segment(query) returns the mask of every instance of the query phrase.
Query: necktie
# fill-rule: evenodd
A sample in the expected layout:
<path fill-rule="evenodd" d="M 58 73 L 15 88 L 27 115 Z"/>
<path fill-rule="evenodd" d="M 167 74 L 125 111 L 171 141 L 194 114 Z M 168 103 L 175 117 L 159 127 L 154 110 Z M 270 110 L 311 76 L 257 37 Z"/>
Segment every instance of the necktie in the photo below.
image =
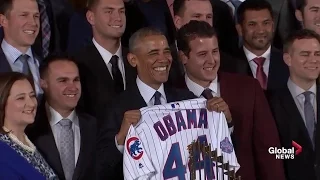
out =
<path fill-rule="evenodd" d="M 73 175 L 75 167 L 75 158 L 74 139 L 74 134 L 72 128 L 72 121 L 68 119 L 63 119 L 59 122 L 60 128 L 60 149 L 59 154 L 60 152 L 60 157 L 64 172 L 66 180 L 72 180 Z"/>
<path fill-rule="evenodd" d="M 209 99 L 213 98 L 212 91 L 210 89 L 206 88 L 202 93 L 203 94 L 201 94 L 204 98 Z"/>
<path fill-rule="evenodd" d="M 242 2 L 238 0 L 230 0 L 231 4 L 232 3 L 235 8 L 235 15 L 238 8 Z"/>
<path fill-rule="evenodd" d="M 307 91 L 302 94 L 305 96 L 304 109 L 305 118 L 307 130 L 308 130 L 308 133 L 313 145 L 314 146 L 315 122 L 315 115 L 313 106 L 310 99 L 310 96 L 312 92 L 308 91 Z"/>
<path fill-rule="evenodd" d="M 22 64 L 22 73 L 24 73 L 26 75 L 32 75 L 31 71 L 30 70 L 29 64 L 28 63 L 29 55 L 23 54 L 19 56 L 18 59 Z"/>
<path fill-rule="evenodd" d="M 124 86 L 123 79 L 122 75 L 118 66 L 118 59 L 119 59 L 117 55 L 113 55 L 110 61 L 110 62 L 112 66 L 112 74 L 115 87 L 116 92 L 119 93 L 123 91 L 124 90 Z"/>
<path fill-rule="evenodd" d="M 44 58 L 48 55 L 49 51 L 50 39 L 51 35 L 51 31 L 50 27 L 49 20 L 46 10 L 46 6 L 43 0 L 38 0 L 40 15 L 41 30 L 42 34 L 42 42 L 43 56 Z"/>
<path fill-rule="evenodd" d="M 265 90 L 267 89 L 267 77 L 263 70 L 263 65 L 266 59 L 263 57 L 257 57 L 252 60 L 257 64 L 258 67 L 257 68 L 256 77 L 258 80 L 262 88 Z"/>
<path fill-rule="evenodd" d="M 154 93 L 154 105 L 161 105 L 160 96 L 161 98 L 161 93 L 157 91 Z"/>

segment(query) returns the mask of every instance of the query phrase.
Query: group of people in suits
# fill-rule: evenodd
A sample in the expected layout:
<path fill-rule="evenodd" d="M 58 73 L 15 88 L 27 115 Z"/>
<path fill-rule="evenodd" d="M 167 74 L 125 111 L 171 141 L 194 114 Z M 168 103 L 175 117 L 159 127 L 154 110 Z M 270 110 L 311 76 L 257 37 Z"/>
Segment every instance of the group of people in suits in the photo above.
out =
<path fill-rule="evenodd" d="M 0 179 L 123 179 L 122 158 L 124 141 L 130 125 L 135 125 L 141 117 L 139 108 L 194 98 L 207 98 L 207 110 L 225 113 L 240 168 L 237 174 L 246 180 L 319 179 L 320 175 L 317 138 L 320 138 L 317 126 L 318 103 L 317 98 L 318 86 L 316 82 L 320 72 L 320 43 L 318 21 L 319 15 L 315 12 L 320 5 L 316 0 L 295 0 L 295 11 L 291 12 L 290 8 L 273 11 L 270 0 L 244 0 L 232 14 L 226 2 L 210 0 L 174 0 L 171 4 L 153 0 L 146 2 L 115 0 L 88 0 L 86 9 L 72 16 L 62 14 L 68 6 L 47 1 L 25 0 L 0 1 L 0 24 L 4 30 L 0 51 L 0 106 L 0 150 Z M 290 35 L 282 33 L 280 39 L 288 36 L 281 44 L 283 51 L 276 49 L 277 30 L 283 17 L 282 10 L 293 13 L 304 29 Z M 268 153 L 268 147 L 292 148 L 292 140 L 304 147 L 302 153 L 296 156 L 296 160 L 276 160 L 274 156 Z M 64 34 L 63 40 L 76 38 L 61 46 L 53 45 L 61 41 L 59 30 L 66 25 L 52 23 L 59 13 L 69 17 L 70 24 L 78 25 L 77 33 Z M 159 13 L 159 11 L 150 12 L 150 7 L 161 7 L 165 9 L 163 19 L 167 21 L 164 27 L 145 14 Z M 52 53 L 70 48 L 71 56 Z M 283 8 L 288 1 L 276 1 Z M 154 28 L 149 27 L 141 28 L 142 24 L 153 24 Z M 56 7 L 60 11 L 52 11 L 51 6 Z M 142 9 L 141 13 L 137 13 L 136 9 Z M 137 19 L 134 14 L 142 17 Z M 238 40 L 242 42 L 240 48 Z"/>

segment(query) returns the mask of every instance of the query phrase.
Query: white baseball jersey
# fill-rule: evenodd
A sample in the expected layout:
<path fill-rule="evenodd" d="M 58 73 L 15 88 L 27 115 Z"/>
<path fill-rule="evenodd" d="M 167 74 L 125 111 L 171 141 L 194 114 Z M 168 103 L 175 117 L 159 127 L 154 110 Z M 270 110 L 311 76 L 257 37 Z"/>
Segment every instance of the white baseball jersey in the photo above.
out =
<path fill-rule="evenodd" d="M 223 159 L 225 163 L 229 162 L 230 168 L 236 171 L 240 168 L 235 155 L 226 120 L 223 113 L 210 112 L 206 110 L 206 100 L 202 98 L 176 102 L 163 105 L 148 107 L 140 109 L 142 117 L 138 124 L 134 127 L 130 127 L 125 143 L 124 157 L 123 162 L 124 176 L 126 180 L 146 179 L 159 180 L 169 179 L 180 180 L 190 180 L 190 174 L 189 167 L 190 159 L 189 152 L 187 148 L 191 143 L 198 140 L 211 146 L 211 150 L 217 150 L 218 155 L 223 155 Z M 219 167 L 217 171 L 216 166 L 221 164 L 211 161 L 207 155 L 204 159 L 203 154 L 198 151 L 194 155 L 193 162 L 195 166 L 197 179 L 204 179 L 205 175 L 207 180 L 222 179 L 222 171 Z"/>

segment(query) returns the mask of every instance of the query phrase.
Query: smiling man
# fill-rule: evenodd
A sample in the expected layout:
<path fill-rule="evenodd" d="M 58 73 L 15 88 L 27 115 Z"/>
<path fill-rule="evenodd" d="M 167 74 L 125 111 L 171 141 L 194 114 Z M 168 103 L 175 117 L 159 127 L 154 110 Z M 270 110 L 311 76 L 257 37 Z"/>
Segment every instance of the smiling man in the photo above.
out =
<path fill-rule="evenodd" d="M 294 160 L 285 160 L 284 162 L 286 171 L 287 179 L 303 180 L 310 179 L 319 179 L 320 175 L 320 159 L 318 158 L 320 153 L 319 145 L 320 131 L 319 115 L 320 110 L 319 97 L 320 88 L 316 81 L 320 73 L 320 36 L 313 31 L 305 29 L 294 33 L 288 37 L 284 45 L 284 59 L 289 68 L 290 73 L 290 77 L 287 82 L 287 86 L 272 93 L 272 96 L 269 97 L 270 105 L 277 123 L 278 128 L 282 145 L 286 148 L 292 148 L 292 141 L 294 141 L 302 147 L 302 152 L 294 157 Z"/>
<path fill-rule="evenodd" d="M 283 86 L 286 82 L 289 75 L 288 69 L 283 61 L 282 56 L 282 52 L 271 46 L 274 34 L 274 23 L 272 15 L 272 7 L 267 1 L 263 0 L 257 1 L 253 0 L 242 2 L 237 11 L 238 24 L 236 25 L 238 33 L 243 39 L 243 46 L 240 50 L 241 61 L 242 60 L 246 61 L 247 67 L 247 74 L 257 79 L 260 83 L 261 87 L 265 90 L 276 89 Z"/>
<path fill-rule="evenodd" d="M 172 61 L 171 53 L 165 36 L 158 30 L 151 28 L 143 28 L 133 34 L 129 41 L 129 50 L 128 59 L 130 64 L 137 69 L 138 75 L 136 78 L 136 83 L 127 89 L 118 97 L 114 99 L 114 103 L 110 103 L 111 109 L 105 122 L 101 127 L 101 131 L 99 136 L 97 154 L 99 179 L 123 179 L 123 166 L 122 162 L 123 160 L 124 142 L 130 126 L 132 124 L 136 124 L 140 119 L 141 115 L 139 109 L 143 107 L 164 104 L 177 101 L 195 98 L 195 97 L 190 91 L 173 89 L 164 84 L 168 79 L 169 72 Z"/>
<path fill-rule="evenodd" d="M 320 1 L 318 0 L 296 0 L 296 13 L 295 13 L 297 20 L 301 22 L 304 28 L 312 30 L 319 34 L 320 34 L 320 12 L 319 14 L 320 8 Z"/>
<path fill-rule="evenodd" d="M 125 30 L 126 26 L 125 6 L 123 0 L 91 0 L 88 5 L 87 18 L 92 27 L 93 35 L 92 43 L 75 55 L 75 58 L 79 64 L 79 69 L 82 79 L 83 95 L 80 102 L 85 111 L 99 119 L 105 119 L 105 106 L 111 101 L 113 97 L 126 89 L 130 83 L 134 83 L 136 74 L 134 68 L 130 66 L 127 60 L 127 50 L 121 46 L 121 38 Z"/>
<path fill-rule="evenodd" d="M 77 110 L 76 109 L 81 93 L 81 86 L 78 68 L 75 62 L 67 56 L 58 55 L 50 56 L 50 54 L 40 66 L 41 86 L 44 91 L 44 98 L 38 108 L 38 112 L 34 125 L 27 131 L 30 138 L 56 173 L 60 179 L 70 180 L 75 179 L 83 180 L 90 179 L 95 179 L 95 160 L 96 130 L 97 126 L 94 118 Z"/>
<path fill-rule="evenodd" d="M 20 72 L 28 75 L 32 77 L 35 83 L 36 91 L 38 95 L 42 93 L 39 83 L 39 74 L 38 70 L 39 66 L 39 59 L 33 52 L 30 45 L 33 45 L 37 36 L 39 32 L 40 23 L 39 18 L 40 15 L 37 2 L 34 0 L 5 0 L 7 1 L 0 0 L 0 24 L 3 28 L 4 34 L 4 38 L 2 41 L 0 51 L 0 72 L 4 72 L 13 71 Z"/>

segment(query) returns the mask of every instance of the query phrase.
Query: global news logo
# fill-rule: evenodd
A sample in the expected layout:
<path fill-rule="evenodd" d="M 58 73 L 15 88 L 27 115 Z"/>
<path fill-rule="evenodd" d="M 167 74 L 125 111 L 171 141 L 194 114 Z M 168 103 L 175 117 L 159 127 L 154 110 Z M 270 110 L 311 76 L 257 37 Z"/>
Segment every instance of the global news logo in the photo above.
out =
<path fill-rule="evenodd" d="M 283 147 L 282 148 L 272 147 L 269 148 L 268 151 L 270 154 L 274 154 L 276 159 L 280 159 L 284 160 L 289 159 L 294 159 L 296 155 L 300 154 L 302 151 L 302 147 L 294 141 L 292 141 L 292 148 L 287 149 Z"/>

